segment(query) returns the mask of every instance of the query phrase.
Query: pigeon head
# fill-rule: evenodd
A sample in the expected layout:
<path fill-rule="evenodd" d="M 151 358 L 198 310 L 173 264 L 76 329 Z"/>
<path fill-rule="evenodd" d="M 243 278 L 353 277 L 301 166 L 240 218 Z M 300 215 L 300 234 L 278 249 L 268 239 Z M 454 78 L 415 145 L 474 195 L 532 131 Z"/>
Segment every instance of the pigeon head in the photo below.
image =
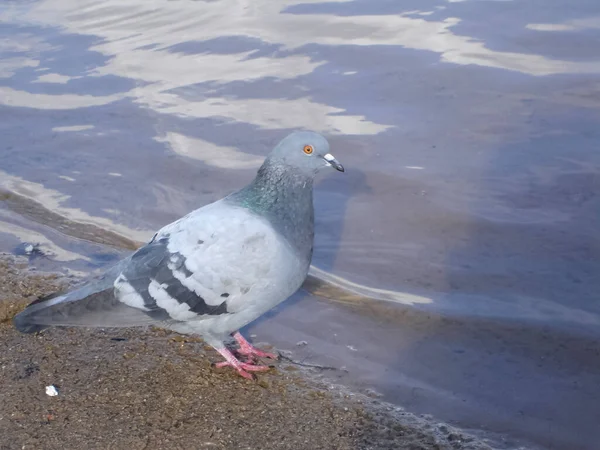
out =
<path fill-rule="evenodd" d="M 302 131 L 289 134 L 273 149 L 259 169 L 253 181 L 242 189 L 229 195 L 226 200 L 238 206 L 244 207 L 267 219 L 275 230 L 288 241 L 302 258 L 310 260 L 314 233 L 313 182 L 315 176 L 321 169 L 331 167 L 343 172 L 344 168 L 329 152 L 329 144 L 323 136 L 313 132 Z"/>
<path fill-rule="evenodd" d="M 344 168 L 329 152 L 329 144 L 325 138 L 317 133 L 306 131 L 302 131 L 292 133 L 286 137 L 273 149 L 267 160 L 272 164 L 287 166 L 296 170 L 307 176 L 312 177 L 321 169 L 328 167 L 332 167 L 341 172 L 344 172 Z"/>

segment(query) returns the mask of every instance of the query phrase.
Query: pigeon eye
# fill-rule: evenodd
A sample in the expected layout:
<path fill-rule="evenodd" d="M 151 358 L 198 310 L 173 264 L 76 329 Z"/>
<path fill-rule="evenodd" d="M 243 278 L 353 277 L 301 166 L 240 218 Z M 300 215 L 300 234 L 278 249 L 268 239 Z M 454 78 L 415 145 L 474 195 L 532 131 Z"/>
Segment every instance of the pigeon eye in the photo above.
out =
<path fill-rule="evenodd" d="M 303 150 L 304 152 L 305 153 L 309 155 L 313 153 L 314 150 L 312 146 L 310 145 L 305 145 Z"/>

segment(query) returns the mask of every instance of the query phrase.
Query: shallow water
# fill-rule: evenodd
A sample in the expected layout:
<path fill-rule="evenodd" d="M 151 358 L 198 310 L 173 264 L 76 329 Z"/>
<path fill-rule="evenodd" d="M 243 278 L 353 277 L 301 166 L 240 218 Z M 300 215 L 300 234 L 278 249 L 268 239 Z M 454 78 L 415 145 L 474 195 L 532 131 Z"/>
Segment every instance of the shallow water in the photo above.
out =
<path fill-rule="evenodd" d="M 346 175 L 328 174 L 319 180 L 315 194 L 317 223 L 314 264 L 357 293 L 351 308 L 313 298 L 294 302 L 250 328 L 260 337 L 319 361 L 349 368 L 343 382 L 376 389 L 393 402 L 474 428 L 485 429 L 552 448 L 593 448 L 600 437 L 595 425 L 600 414 L 599 325 L 600 319 L 600 152 L 600 7 L 595 0 L 445 1 L 146 1 L 46 0 L 1 3 L 0 18 L 0 251 L 15 251 L 21 242 L 39 242 L 50 257 L 32 261 L 41 268 L 67 268 L 76 275 L 103 268 L 125 254 L 126 241 L 110 241 L 118 235 L 135 242 L 147 240 L 157 228 L 204 204 L 222 197 L 247 182 L 271 146 L 292 129 L 308 128 L 328 134 L 334 155 L 348 168 Z M 4 191 L 32 199 L 56 217 L 22 201 L 1 197 Z M 338 299 L 344 295 L 324 288 L 320 296 Z M 60 217 L 86 226 L 70 228 Z M 305 348 L 294 347 L 298 340 L 310 342 Z"/>

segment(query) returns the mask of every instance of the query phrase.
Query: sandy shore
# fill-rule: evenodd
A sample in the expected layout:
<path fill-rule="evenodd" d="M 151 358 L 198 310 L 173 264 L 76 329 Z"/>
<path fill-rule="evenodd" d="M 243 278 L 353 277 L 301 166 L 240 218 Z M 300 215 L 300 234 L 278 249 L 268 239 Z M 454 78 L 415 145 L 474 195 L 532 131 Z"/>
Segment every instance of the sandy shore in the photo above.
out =
<path fill-rule="evenodd" d="M 0 342 L 4 350 L 0 356 L 2 379 L 0 386 L 0 449 L 162 449 L 166 448 L 261 449 L 471 449 L 489 448 L 474 439 L 444 425 L 433 426 L 375 400 L 350 394 L 315 381 L 294 363 L 278 362 L 270 373 L 260 375 L 256 383 L 243 379 L 229 370 L 212 368 L 211 363 L 219 360 L 218 355 L 199 340 L 186 338 L 158 329 L 89 330 L 85 329 L 51 329 L 37 335 L 22 335 L 15 331 L 10 322 L 12 316 L 31 300 L 60 288 L 66 283 L 55 275 L 28 271 L 26 260 L 6 256 L 0 259 Z M 53 397 L 46 395 L 45 387 L 49 385 L 57 386 L 60 395 Z"/>

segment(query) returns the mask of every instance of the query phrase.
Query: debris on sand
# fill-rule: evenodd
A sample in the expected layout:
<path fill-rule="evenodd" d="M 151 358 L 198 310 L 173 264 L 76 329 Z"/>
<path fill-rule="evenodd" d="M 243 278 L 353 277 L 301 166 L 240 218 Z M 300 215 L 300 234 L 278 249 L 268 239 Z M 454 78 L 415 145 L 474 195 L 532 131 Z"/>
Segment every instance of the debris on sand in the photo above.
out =
<path fill-rule="evenodd" d="M 30 258 L 44 256 L 47 254 L 42 250 L 40 243 L 34 243 L 24 242 L 15 247 L 14 253 L 19 256 L 26 256 Z"/>
<path fill-rule="evenodd" d="M 57 387 L 53 385 L 49 385 L 45 387 L 45 394 L 52 397 L 60 395 L 59 394 Z"/>

